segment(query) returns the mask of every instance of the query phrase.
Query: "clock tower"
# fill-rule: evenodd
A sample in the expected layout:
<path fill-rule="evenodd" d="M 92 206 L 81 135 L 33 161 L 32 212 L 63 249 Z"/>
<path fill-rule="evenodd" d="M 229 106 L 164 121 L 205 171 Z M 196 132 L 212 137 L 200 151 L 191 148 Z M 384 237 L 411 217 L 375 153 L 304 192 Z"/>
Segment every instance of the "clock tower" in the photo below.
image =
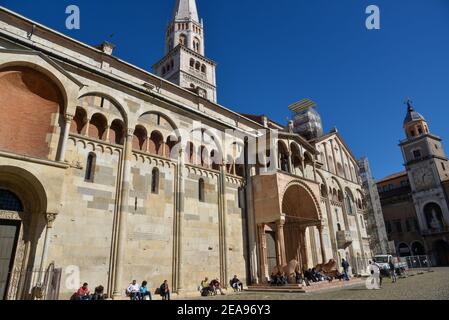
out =
<path fill-rule="evenodd" d="M 442 182 L 449 179 L 449 163 L 444 151 L 441 138 L 431 133 L 427 122 L 423 116 L 415 111 L 410 99 L 407 103 L 408 108 L 406 117 L 404 121 L 404 127 L 406 138 L 400 144 L 408 177 L 412 191 L 412 197 L 420 227 L 421 233 L 425 236 L 431 237 L 443 234 L 448 231 L 449 213 L 448 202 Z"/>

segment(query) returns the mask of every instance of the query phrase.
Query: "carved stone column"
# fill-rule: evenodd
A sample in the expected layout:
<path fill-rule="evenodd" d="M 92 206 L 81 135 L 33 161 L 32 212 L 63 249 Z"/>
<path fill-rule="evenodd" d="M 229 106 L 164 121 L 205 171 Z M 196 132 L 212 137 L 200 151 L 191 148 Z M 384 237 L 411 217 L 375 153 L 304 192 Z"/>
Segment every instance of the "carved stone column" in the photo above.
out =
<path fill-rule="evenodd" d="M 323 225 L 319 225 L 317 228 L 319 233 L 320 245 L 321 249 L 322 261 L 323 264 L 328 262 L 327 261 L 326 252 L 325 247 L 323 235 L 324 227 Z"/>
<path fill-rule="evenodd" d="M 220 167 L 219 184 L 219 236 L 220 258 L 220 275 L 222 283 L 226 288 L 229 280 L 228 269 L 227 239 L 227 228 L 226 217 L 227 213 L 226 192 L 226 166 L 222 164 Z"/>
<path fill-rule="evenodd" d="M 308 255 L 306 237 L 306 228 L 300 228 L 299 235 L 300 233 L 301 248 L 302 266 L 304 268 L 308 268 Z"/>
<path fill-rule="evenodd" d="M 183 263 L 182 236 L 182 223 L 184 208 L 184 204 L 185 186 L 184 181 L 185 153 L 186 146 L 181 145 L 179 152 L 178 164 L 176 168 L 175 208 L 174 227 L 175 233 L 173 237 L 173 290 L 179 294 L 184 290 L 184 280 L 182 267 Z"/>
<path fill-rule="evenodd" d="M 130 179 L 131 169 L 132 147 L 132 143 L 134 132 L 134 128 L 128 128 L 125 140 L 125 145 L 123 157 L 123 168 L 120 198 L 121 200 L 118 215 L 117 251 L 116 258 L 115 276 L 114 283 L 114 291 L 113 295 L 114 299 L 120 298 L 124 289 L 123 287 L 122 278 L 124 269 L 125 257 L 125 250 L 127 239 L 127 216 L 129 209 L 129 199 Z"/>
<path fill-rule="evenodd" d="M 53 228 L 53 224 L 56 219 L 57 215 L 57 213 L 47 213 L 46 215 L 46 219 L 47 223 L 45 235 L 43 248 L 40 265 L 39 272 L 40 270 L 39 282 L 42 284 L 44 280 L 46 263 L 47 263 L 48 251 L 50 237 L 51 233 L 51 229 Z"/>
<path fill-rule="evenodd" d="M 65 117 L 65 124 L 64 126 L 62 136 L 63 134 L 63 138 L 62 142 L 61 147 L 57 161 L 62 162 L 66 161 L 65 160 L 65 157 L 67 145 L 67 143 L 70 131 L 71 123 L 75 116 L 67 114 Z"/>
<path fill-rule="evenodd" d="M 280 220 L 276 223 L 276 229 L 277 237 L 276 237 L 278 252 L 278 265 L 282 266 L 283 265 L 287 263 L 286 259 L 285 242 L 284 230 L 285 220 L 285 215 L 282 215 Z"/>

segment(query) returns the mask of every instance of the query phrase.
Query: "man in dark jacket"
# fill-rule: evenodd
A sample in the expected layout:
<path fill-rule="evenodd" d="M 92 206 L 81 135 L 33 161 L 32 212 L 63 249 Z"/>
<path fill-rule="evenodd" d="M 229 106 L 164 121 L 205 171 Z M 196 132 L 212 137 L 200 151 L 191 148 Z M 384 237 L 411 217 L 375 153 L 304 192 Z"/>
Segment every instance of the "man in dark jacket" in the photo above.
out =
<path fill-rule="evenodd" d="M 347 281 L 351 280 L 349 278 L 349 268 L 350 266 L 348 262 L 344 259 L 342 259 L 342 267 L 344 272 L 345 280 Z"/>

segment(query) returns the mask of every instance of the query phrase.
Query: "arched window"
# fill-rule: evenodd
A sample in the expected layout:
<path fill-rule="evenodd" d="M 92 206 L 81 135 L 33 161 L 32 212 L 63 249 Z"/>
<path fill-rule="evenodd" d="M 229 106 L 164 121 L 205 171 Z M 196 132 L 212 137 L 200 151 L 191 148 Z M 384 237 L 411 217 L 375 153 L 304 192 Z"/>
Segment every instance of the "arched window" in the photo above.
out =
<path fill-rule="evenodd" d="M 200 51 L 200 40 L 197 38 L 196 37 L 193 41 L 193 45 L 194 51 L 199 53 Z"/>
<path fill-rule="evenodd" d="M 164 152 L 163 151 L 161 147 L 163 143 L 163 139 L 162 134 L 161 134 L 157 131 L 153 131 L 150 137 L 149 144 L 149 152 L 156 155 L 160 155 Z"/>
<path fill-rule="evenodd" d="M 193 143 L 192 142 L 188 142 L 186 146 L 185 155 L 185 161 L 190 164 L 194 164 L 195 160 L 195 147 Z"/>
<path fill-rule="evenodd" d="M 89 128 L 89 137 L 92 138 L 102 140 L 105 138 L 105 134 L 107 126 L 107 121 L 105 117 L 101 114 L 97 113 L 97 114 L 93 115 L 90 121 Z"/>
<path fill-rule="evenodd" d="M 0 210 L 19 212 L 23 212 L 23 206 L 19 198 L 13 193 L 8 190 L 0 189 Z"/>
<path fill-rule="evenodd" d="M 151 180 L 151 193 L 154 194 L 158 194 L 159 192 L 159 170 L 156 168 L 155 167 L 152 171 Z"/>
<path fill-rule="evenodd" d="M 199 199 L 200 202 L 205 202 L 205 184 L 203 179 L 200 179 L 198 184 L 199 190 L 199 195 L 198 193 Z"/>
<path fill-rule="evenodd" d="M 327 189 L 325 185 L 323 183 L 321 186 L 321 196 L 325 198 L 327 197 Z"/>
<path fill-rule="evenodd" d="M 206 73 L 206 66 L 204 63 L 201 67 L 201 71 L 202 73 Z"/>
<path fill-rule="evenodd" d="M 71 124 L 70 132 L 72 133 L 79 134 L 84 134 L 85 129 L 87 122 L 87 114 L 85 110 L 81 108 L 77 107 L 75 116 L 72 121 Z"/>
<path fill-rule="evenodd" d="M 346 193 L 346 198 L 345 196 L 347 212 L 350 215 L 354 215 L 353 199 L 351 194 L 347 192 Z"/>
<path fill-rule="evenodd" d="M 94 182 L 95 169 L 96 165 L 96 155 L 93 153 L 89 153 L 87 160 L 86 166 L 85 177 L 85 181 L 88 182 Z"/>
<path fill-rule="evenodd" d="M 190 67 L 194 68 L 195 64 L 195 61 L 192 57 L 190 60 Z"/>
<path fill-rule="evenodd" d="M 338 231 L 342 231 L 341 225 L 339 222 L 337 225 L 337 229 Z"/>
<path fill-rule="evenodd" d="M 166 70 L 164 66 L 162 69 L 162 75 L 165 75 L 166 74 Z"/>
<path fill-rule="evenodd" d="M 200 62 L 196 62 L 195 64 L 195 68 L 198 72 L 199 71 L 201 66 Z"/>
<path fill-rule="evenodd" d="M 123 145 L 124 141 L 124 126 L 122 121 L 120 120 L 114 120 L 111 125 L 110 129 L 109 138 L 110 143 L 121 145 Z"/>
<path fill-rule="evenodd" d="M 147 140 L 147 133 L 145 128 L 141 126 L 136 126 L 134 133 L 133 140 L 133 149 L 136 150 L 142 150 L 146 151 L 146 147 L 145 143 Z"/>
<path fill-rule="evenodd" d="M 179 38 L 179 44 L 183 46 L 185 46 L 187 42 L 187 38 L 186 35 L 182 34 L 181 34 Z"/>

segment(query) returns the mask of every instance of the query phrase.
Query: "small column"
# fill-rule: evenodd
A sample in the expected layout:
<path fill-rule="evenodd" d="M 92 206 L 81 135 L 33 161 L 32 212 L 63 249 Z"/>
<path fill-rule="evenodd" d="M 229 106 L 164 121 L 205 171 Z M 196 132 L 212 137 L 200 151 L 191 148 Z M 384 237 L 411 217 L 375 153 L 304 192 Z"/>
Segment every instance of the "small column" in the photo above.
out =
<path fill-rule="evenodd" d="M 65 156 L 67 145 L 67 143 L 70 131 L 71 123 L 75 116 L 67 114 L 65 117 L 65 124 L 63 130 L 63 139 L 60 152 L 58 157 L 57 161 L 62 162 L 66 161 L 65 160 Z"/>
<path fill-rule="evenodd" d="M 277 240 L 278 254 L 277 261 L 280 266 L 284 265 L 288 262 L 286 261 L 285 242 L 284 231 L 285 219 L 285 215 L 282 215 L 280 220 L 276 223 Z"/>
<path fill-rule="evenodd" d="M 288 153 L 288 167 L 289 173 L 293 173 L 292 157 L 292 153 L 290 150 Z"/>
<path fill-rule="evenodd" d="M 105 141 L 108 143 L 110 143 L 110 125 L 107 125 L 105 131 L 106 129 L 106 134 Z"/>
<path fill-rule="evenodd" d="M 41 260 L 39 269 L 40 273 L 39 280 L 40 284 L 43 284 L 45 273 L 45 269 L 47 260 L 49 243 L 50 239 L 51 229 L 53 228 L 53 224 L 56 218 L 57 214 L 55 213 L 47 213 L 46 215 L 46 219 L 47 223 L 44 241 L 44 243 Z"/>
<path fill-rule="evenodd" d="M 175 217 L 174 221 L 175 225 L 174 229 L 175 231 L 174 240 L 174 256 L 176 260 L 174 267 L 175 276 L 174 289 L 178 294 L 182 294 L 184 290 L 184 273 L 182 268 L 184 259 L 183 254 L 183 241 L 182 243 L 183 238 L 182 225 L 184 206 L 185 187 L 184 182 L 183 172 L 185 165 L 185 154 L 186 146 L 181 146 L 179 151 L 179 155 L 177 169 L 177 180 L 178 178 L 176 193 L 176 200 Z"/>
<path fill-rule="evenodd" d="M 303 268 L 308 268 L 308 254 L 307 250 L 306 233 L 306 228 L 301 228 L 300 231 L 301 250 L 302 260 L 302 264 Z"/>
<path fill-rule="evenodd" d="M 324 227 L 323 225 L 319 225 L 317 228 L 319 233 L 320 243 L 322 259 L 322 264 L 327 263 L 326 250 L 325 251 L 324 240 L 323 235 Z"/>
<path fill-rule="evenodd" d="M 127 130 L 127 135 L 125 141 L 125 145 L 123 159 L 124 160 L 123 169 L 121 191 L 121 202 L 118 214 L 118 227 L 117 242 L 116 267 L 114 283 L 114 290 L 113 295 L 114 299 L 120 298 L 124 289 L 122 286 L 122 279 L 125 261 L 125 250 L 127 239 L 127 220 L 129 196 L 131 163 L 132 151 L 132 143 L 134 131 L 134 127 Z"/>

